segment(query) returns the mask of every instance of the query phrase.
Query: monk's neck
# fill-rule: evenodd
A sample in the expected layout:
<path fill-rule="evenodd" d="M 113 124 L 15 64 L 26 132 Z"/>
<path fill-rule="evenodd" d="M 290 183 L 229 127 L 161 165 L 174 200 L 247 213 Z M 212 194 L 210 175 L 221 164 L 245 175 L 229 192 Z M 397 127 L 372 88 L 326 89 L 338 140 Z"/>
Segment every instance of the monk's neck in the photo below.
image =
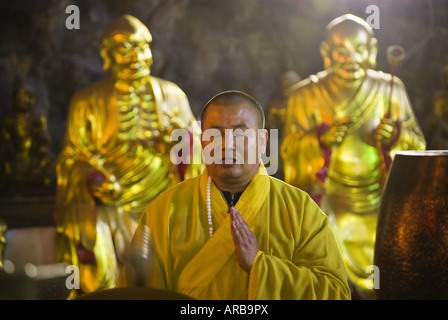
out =
<path fill-rule="evenodd" d="M 214 181 L 218 188 L 222 191 L 230 192 L 233 196 L 234 195 L 237 193 L 242 193 L 245 189 L 249 183 L 250 181 L 246 183 L 238 184 L 228 183 L 214 180 Z"/>

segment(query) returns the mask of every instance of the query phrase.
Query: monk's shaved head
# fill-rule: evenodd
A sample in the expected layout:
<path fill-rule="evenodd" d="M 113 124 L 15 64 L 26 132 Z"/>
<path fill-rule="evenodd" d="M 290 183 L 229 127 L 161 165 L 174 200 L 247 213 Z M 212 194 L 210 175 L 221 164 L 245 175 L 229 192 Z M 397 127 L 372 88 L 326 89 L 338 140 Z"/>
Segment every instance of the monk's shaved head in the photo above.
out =
<path fill-rule="evenodd" d="M 201 118 L 201 123 L 205 123 L 204 122 L 208 107 L 212 105 L 225 107 L 229 107 L 242 105 L 249 106 L 254 112 L 257 118 L 259 126 L 259 129 L 264 129 L 265 125 L 265 117 L 263 108 L 257 100 L 251 96 L 243 92 L 235 90 L 221 92 L 216 95 L 211 99 L 207 102 L 202 111 Z"/>

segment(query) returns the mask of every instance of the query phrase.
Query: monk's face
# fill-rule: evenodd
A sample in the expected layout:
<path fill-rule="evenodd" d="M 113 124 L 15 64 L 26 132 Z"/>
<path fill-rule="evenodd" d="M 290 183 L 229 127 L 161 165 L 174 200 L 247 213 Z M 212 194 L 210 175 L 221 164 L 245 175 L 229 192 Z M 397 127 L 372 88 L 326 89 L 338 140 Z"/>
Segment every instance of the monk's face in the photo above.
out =
<path fill-rule="evenodd" d="M 207 110 L 202 125 L 203 130 L 202 139 L 202 144 L 204 157 L 208 173 L 218 185 L 228 185 L 229 183 L 242 184 L 248 184 L 258 170 L 261 154 L 265 151 L 267 140 L 267 135 L 266 131 L 260 127 L 260 121 L 255 110 L 248 105 L 242 104 L 240 105 L 230 106 L 210 105 Z"/>
<path fill-rule="evenodd" d="M 123 34 L 114 34 L 112 41 L 109 41 L 110 47 L 108 51 L 111 65 L 110 70 L 112 74 L 116 79 L 127 80 L 131 80 L 150 75 L 150 68 L 152 64 L 152 53 L 150 49 L 150 45 L 146 39 L 139 37 L 137 33 L 131 34 L 123 33 Z"/>
<path fill-rule="evenodd" d="M 329 51 L 331 67 L 334 73 L 342 79 L 348 81 L 358 80 L 364 77 L 370 65 L 370 45 L 371 37 L 363 27 L 345 28 L 340 28 L 334 29 L 327 40 L 329 44 L 330 51 Z"/>

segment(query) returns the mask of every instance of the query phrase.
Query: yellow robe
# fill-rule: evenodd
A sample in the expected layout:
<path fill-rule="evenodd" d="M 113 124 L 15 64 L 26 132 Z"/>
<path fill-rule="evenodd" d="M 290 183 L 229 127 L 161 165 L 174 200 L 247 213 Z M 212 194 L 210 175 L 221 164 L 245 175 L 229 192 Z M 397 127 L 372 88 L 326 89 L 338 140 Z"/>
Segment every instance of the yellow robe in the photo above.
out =
<path fill-rule="evenodd" d="M 147 286 L 175 291 L 197 299 L 239 299 L 350 299 L 350 294 L 345 267 L 334 236 L 326 216 L 305 192 L 267 175 L 265 167 L 261 165 L 259 170 L 239 199 L 235 207 L 241 214 L 257 237 L 260 249 L 256 256 L 249 274 L 239 267 L 230 228 L 230 218 L 227 204 L 217 187 L 212 182 L 211 191 L 211 204 L 213 220 L 214 234 L 209 237 L 206 204 L 206 189 L 208 174 L 206 170 L 200 176 L 185 181 L 166 191 L 151 203 L 144 212 L 138 229 L 148 226 L 152 239 L 152 276 L 148 278 Z M 120 275 L 119 286 L 132 285 L 126 277 L 128 264 Z M 135 238 L 130 247 L 135 245 Z"/>

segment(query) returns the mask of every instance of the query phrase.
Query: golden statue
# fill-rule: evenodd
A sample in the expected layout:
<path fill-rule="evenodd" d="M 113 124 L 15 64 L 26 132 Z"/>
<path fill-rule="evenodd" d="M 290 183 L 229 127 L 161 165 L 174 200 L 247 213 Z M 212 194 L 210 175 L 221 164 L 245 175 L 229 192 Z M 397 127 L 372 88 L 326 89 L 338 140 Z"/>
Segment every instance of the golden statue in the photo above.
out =
<path fill-rule="evenodd" d="M 266 127 L 270 132 L 270 136 L 272 136 L 272 129 L 277 130 L 278 142 L 283 138 L 285 123 L 286 125 L 286 117 L 287 103 L 291 87 L 300 81 L 301 79 L 298 73 L 292 70 L 290 70 L 283 73 L 280 80 L 279 87 L 272 98 L 269 100 L 266 121 Z M 278 152 L 278 148 L 274 150 L 270 148 L 270 144 L 268 144 L 268 149 L 267 153 L 270 154 L 271 159 L 275 156 L 278 160 L 278 165 L 277 172 L 273 176 L 283 180 L 283 167 L 281 159 L 279 155 L 273 155 L 272 152 Z"/>
<path fill-rule="evenodd" d="M 442 79 L 444 88 L 436 92 L 433 99 L 431 119 L 433 134 L 429 148 L 437 150 L 448 150 L 448 64 L 443 69 L 443 75 Z"/>
<path fill-rule="evenodd" d="M 329 216 L 339 240 L 351 282 L 356 292 L 363 298 L 374 298 L 375 292 L 367 288 L 366 279 L 372 274 L 365 270 L 373 263 L 377 219 L 381 197 L 391 160 L 397 150 L 425 150 L 425 140 L 412 109 L 406 90 L 401 80 L 389 74 L 373 70 L 376 64 L 377 42 L 368 23 L 353 15 L 349 14 L 338 17 L 328 24 L 326 31 L 326 40 L 322 42 L 320 49 L 324 62 L 324 70 L 301 81 L 293 88 L 288 104 L 286 132 L 281 152 L 285 169 L 285 181 L 310 193 Z"/>
<path fill-rule="evenodd" d="M 75 94 L 70 105 L 65 142 L 57 164 L 58 187 L 54 214 L 60 236 L 58 252 L 62 261 L 79 266 L 81 292 L 89 292 L 114 286 L 130 240 L 143 210 L 157 195 L 185 178 L 196 176 L 202 171 L 202 164 L 184 163 L 175 166 L 170 159 L 170 149 L 174 144 L 171 140 L 171 132 L 176 129 L 187 129 L 192 138 L 185 142 L 192 154 L 200 150 L 200 129 L 191 110 L 186 94 L 174 83 L 150 76 L 150 68 L 153 62 L 150 47 L 152 36 L 144 24 L 134 17 L 123 14 L 105 30 L 102 38 L 101 53 L 108 76 Z"/>
<path fill-rule="evenodd" d="M 55 181 L 55 162 L 50 150 L 50 136 L 47 130 L 47 122 L 44 115 L 34 109 L 36 102 L 36 96 L 33 87 L 25 82 L 20 82 L 17 86 L 13 94 L 12 101 L 12 110 L 4 115 L 1 120 L 0 133 L 0 189 L 3 195 L 9 195 L 20 194 L 28 196 L 31 195 L 42 194 L 44 188 L 52 191 L 51 187 Z"/>

